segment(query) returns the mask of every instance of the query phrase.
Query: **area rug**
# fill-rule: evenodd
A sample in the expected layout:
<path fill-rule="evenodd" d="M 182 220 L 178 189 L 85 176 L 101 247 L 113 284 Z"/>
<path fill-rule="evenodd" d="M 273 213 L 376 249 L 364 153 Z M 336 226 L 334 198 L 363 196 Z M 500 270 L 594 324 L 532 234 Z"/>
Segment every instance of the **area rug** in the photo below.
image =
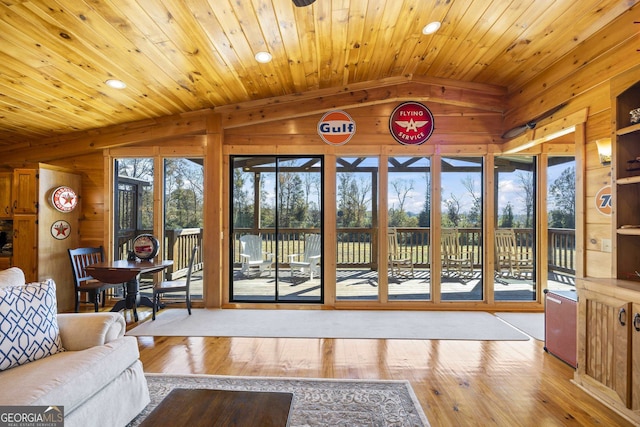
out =
<path fill-rule="evenodd" d="M 206 336 L 231 337 L 311 338 L 395 339 L 484 340 L 530 340 L 528 336 L 489 313 L 483 312 L 449 311 L 351 310 L 282 310 L 238 309 L 194 309 L 190 316 L 185 309 L 172 308 L 162 310 L 154 321 L 149 320 L 127 332 L 127 335 L 140 336 Z"/>
<path fill-rule="evenodd" d="M 152 402 L 130 423 L 129 427 L 138 426 L 173 388 L 189 388 L 294 393 L 290 414 L 290 426 L 399 426 L 429 426 L 429 422 L 416 397 L 408 381 L 329 380 L 325 379 L 245 377 L 197 375 L 146 374 Z"/>
<path fill-rule="evenodd" d="M 545 341 L 545 324 L 544 313 L 527 313 L 505 312 L 494 313 L 499 318 L 537 340 L 541 341 Z"/>

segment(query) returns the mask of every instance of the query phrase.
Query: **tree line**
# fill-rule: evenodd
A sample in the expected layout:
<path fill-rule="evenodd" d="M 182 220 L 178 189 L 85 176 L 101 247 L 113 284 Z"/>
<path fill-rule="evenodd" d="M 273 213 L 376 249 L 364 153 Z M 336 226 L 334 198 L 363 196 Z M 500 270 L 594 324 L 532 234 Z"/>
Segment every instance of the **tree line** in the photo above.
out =
<path fill-rule="evenodd" d="M 282 228 L 305 228 L 320 227 L 321 220 L 320 175 L 316 173 L 292 172 L 277 173 L 278 191 L 276 196 L 275 188 L 264 189 L 264 177 L 255 180 L 257 175 L 237 168 L 234 172 L 233 183 L 233 223 L 236 228 L 253 228 L 256 212 L 254 189 L 257 184 L 260 203 L 259 228 L 274 228 L 276 219 L 275 210 L 278 205 L 278 226 Z M 388 223 L 390 227 L 431 227 L 431 194 L 429 190 L 432 178 L 428 172 L 419 181 L 403 179 L 390 180 L 389 190 L 397 201 L 388 209 Z M 372 184 L 369 174 L 353 172 L 338 172 L 337 177 L 337 224 L 339 228 L 371 228 L 373 224 L 372 207 Z M 467 175 L 459 180 L 463 192 L 452 192 L 443 197 L 442 227 L 480 228 L 482 218 L 482 198 L 473 175 Z M 549 186 L 549 228 L 575 228 L 575 167 L 569 167 Z M 509 200 L 498 214 L 497 223 L 498 227 L 533 228 L 535 191 L 532 173 L 516 173 L 518 197 Z M 421 209 L 418 213 L 407 210 L 407 201 L 414 196 L 416 187 L 425 189 L 422 193 Z M 466 209 L 462 202 L 463 198 L 472 201 Z M 520 213 L 515 213 L 514 202 L 518 205 Z M 275 183 L 275 174 L 270 180 Z"/>

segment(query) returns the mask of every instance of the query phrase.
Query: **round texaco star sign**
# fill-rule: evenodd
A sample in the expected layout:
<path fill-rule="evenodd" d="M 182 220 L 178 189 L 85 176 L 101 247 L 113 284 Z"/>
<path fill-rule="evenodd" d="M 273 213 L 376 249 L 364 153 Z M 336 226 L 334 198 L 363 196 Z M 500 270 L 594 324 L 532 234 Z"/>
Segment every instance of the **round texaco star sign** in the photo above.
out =
<path fill-rule="evenodd" d="M 63 240 L 70 236 L 71 230 L 70 224 L 66 221 L 62 220 L 58 220 L 52 224 L 51 229 L 51 234 L 55 239 L 59 240 Z"/>
<path fill-rule="evenodd" d="M 76 207 L 78 202 L 78 198 L 74 190 L 66 186 L 61 186 L 54 189 L 51 194 L 51 203 L 55 209 L 61 212 L 70 212 Z"/>

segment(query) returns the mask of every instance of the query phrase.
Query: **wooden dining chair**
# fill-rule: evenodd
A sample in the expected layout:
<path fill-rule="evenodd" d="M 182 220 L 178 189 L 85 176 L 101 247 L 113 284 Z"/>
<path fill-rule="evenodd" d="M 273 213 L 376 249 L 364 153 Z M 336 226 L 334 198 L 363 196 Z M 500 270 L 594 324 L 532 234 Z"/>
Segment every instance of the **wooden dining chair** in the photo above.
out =
<path fill-rule="evenodd" d="M 191 313 L 190 284 L 198 246 L 194 245 L 192 249 L 185 281 L 181 280 L 162 281 L 154 285 L 152 302 L 152 320 L 155 320 L 156 316 L 156 312 L 160 307 L 160 299 L 164 294 L 171 293 L 178 293 L 185 292 L 185 301 L 189 316 Z"/>
<path fill-rule="evenodd" d="M 104 250 L 101 245 L 100 247 L 88 247 L 84 248 L 68 249 L 68 251 L 72 267 L 75 290 L 75 312 L 79 312 L 79 305 L 81 301 L 80 294 L 84 292 L 87 296 L 86 303 L 93 303 L 95 312 L 99 312 L 99 304 L 101 300 L 104 308 L 106 296 L 106 290 L 114 288 L 122 287 L 124 296 L 124 283 L 114 284 L 108 283 L 104 283 L 95 279 L 85 271 L 85 267 L 92 264 L 104 261 Z"/>

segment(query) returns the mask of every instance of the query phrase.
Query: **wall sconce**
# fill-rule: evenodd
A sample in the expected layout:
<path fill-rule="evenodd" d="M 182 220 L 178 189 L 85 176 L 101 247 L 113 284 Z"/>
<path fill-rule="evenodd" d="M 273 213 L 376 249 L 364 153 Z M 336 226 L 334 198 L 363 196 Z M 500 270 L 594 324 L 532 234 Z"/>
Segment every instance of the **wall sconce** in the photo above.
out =
<path fill-rule="evenodd" d="M 611 162 L 611 138 L 602 138 L 604 139 L 599 139 L 595 141 L 597 149 L 599 155 L 600 163 L 603 165 L 609 165 Z"/>

